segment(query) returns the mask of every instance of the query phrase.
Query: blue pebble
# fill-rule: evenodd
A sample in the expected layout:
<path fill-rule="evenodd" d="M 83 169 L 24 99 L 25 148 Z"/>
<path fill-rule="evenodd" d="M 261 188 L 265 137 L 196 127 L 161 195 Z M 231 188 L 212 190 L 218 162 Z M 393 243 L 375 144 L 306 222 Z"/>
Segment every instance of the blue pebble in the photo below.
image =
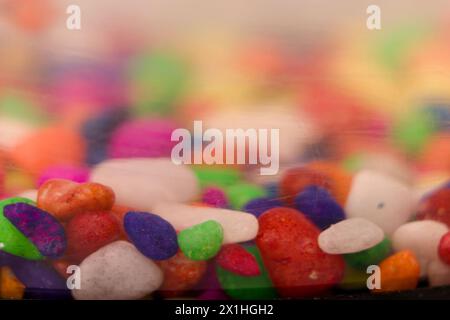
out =
<path fill-rule="evenodd" d="M 9 265 L 12 269 L 15 276 L 23 283 L 26 288 L 24 298 L 31 299 L 70 299 L 71 297 L 70 291 L 67 286 L 66 281 L 55 269 L 46 263 L 41 261 L 33 261 L 27 260 L 17 257 L 9 259 Z"/>
<path fill-rule="evenodd" d="M 327 228 L 331 225 L 345 219 L 345 214 L 343 210 L 340 206 L 325 189 L 315 186 L 309 186 L 296 196 L 294 202 L 296 209 L 300 211 L 314 223 L 318 227 L 323 230 Z"/>
<path fill-rule="evenodd" d="M 140 252 L 147 257 L 156 260 L 165 260 L 175 255 L 178 251 L 177 233 L 171 224 L 157 215 L 145 212 L 128 212 L 124 218 L 124 228 L 129 238 Z"/>
<path fill-rule="evenodd" d="M 283 207 L 284 205 L 280 200 L 266 197 L 262 197 L 264 198 L 257 198 L 249 201 L 244 207 L 243 211 L 250 213 L 258 217 L 263 213 L 268 210 L 277 207 Z"/>

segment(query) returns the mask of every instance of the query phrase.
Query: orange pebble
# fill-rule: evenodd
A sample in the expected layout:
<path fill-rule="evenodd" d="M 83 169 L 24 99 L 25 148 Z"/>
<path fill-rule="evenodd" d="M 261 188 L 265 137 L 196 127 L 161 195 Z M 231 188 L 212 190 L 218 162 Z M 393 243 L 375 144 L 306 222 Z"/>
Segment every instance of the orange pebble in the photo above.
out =
<path fill-rule="evenodd" d="M 186 291 L 193 288 L 202 278 L 206 271 L 207 265 L 207 261 L 195 261 L 188 259 L 180 250 L 176 255 L 167 260 L 156 262 L 160 266 L 164 273 L 164 281 L 159 290 L 160 290 L 163 296 L 168 297 L 174 297 L 179 296 Z"/>
<path fill-rule="evenodd" d="M 287 170 L 282 179 L 280 185 L 280 191 L 282 196 L 288 203 L 292 204 L 293 198 L 305 188 L 311 185 L 316 185 L 328 190 L 338 203 L 342 206 L 344 206 L 351 186 L 351 175 L 350 175 L 337 165 L 330 162 L 320 161 L 315 161 L 305 166 L 294 168 Z"/>
<path fill-rule="evenodd" d="M 402 250 L 380 262 L 381 280 L 381 288 L 373 290 L 376 292 L 386 292 L 406 290 L 411 290 L 416 288 L 420 277 L 420 266 L 418 260 L 412 252 L 408 250 Z"/>
<path fill-rule="evenodd" d="M 58 219 L 64 221 L 68 220 L 78 213 L 93 211 L 109 211 L 113 206 L 115 199 L 115 195 L 112 189 L 101 184 L 92 182 L 80 184 L 68 180 L 58 179 L 52 179 L 47 181 L 39 188 L 37 200 L 38 207 L 49 212 Z"/>
<path fill-rule="evenodd" d="M 42 129 L 30 135 L 12 149 L 10 153 L 10 157 L 14 163 L 24 170 L 35 175 L 39 175 L 42 171 L 51 166 L 62 165 L 70 165 L 79 166 L 83 163 L 85 156 L 85 148 L 83 139 L 75 132 L 62 127 L 56 126 Z"/>
<path fill-rule="evenodd" d="M 0 299 L 22 299 L 24 294 L 25 287 L 15 276 L 9 267 L 2 267 L 0 270 Z"/>

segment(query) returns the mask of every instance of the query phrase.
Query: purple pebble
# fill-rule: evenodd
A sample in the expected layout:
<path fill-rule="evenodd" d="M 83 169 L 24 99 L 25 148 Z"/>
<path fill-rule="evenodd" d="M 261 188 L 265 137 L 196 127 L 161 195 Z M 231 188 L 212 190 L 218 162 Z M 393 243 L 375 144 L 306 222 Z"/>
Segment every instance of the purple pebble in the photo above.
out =
<path fill-rule="evenodd" d="M 345 219 L 345 214 L 343 210 L 340 206 L 325 189 L 317 186 L 309 186 L 302 192 L 297 195 L 294 201 L 296 209 L 300 211 L 314 223 L 318 227 L 323 230 L 340 221 Z"/>
<path fill-rule="evenodd" d="M 269 198 L 263 197 L 265 198 L 257 198 L 249 201 L 244 207 L 243 211 L 250 213 L 258 217 L 263 213 L 268 210 L 277 207 L 283 207 L 284 205 L 281 201 L 277 199 Z"/>
<path fill-rule="evenodd" d="M 108 149 L 108 153 L 111 158 L 155 157 L 166 157 L 170 156 L 172 149 L 175 144 L 171 139 L 172 132 L 178 127 L 173 121 L 161 119 L 140 119 L 138 120 L 130 121 L 123 124 L 112 134 Z"/>
<path fill-rule="evenodd" d="M 26 288 L 26 298 L 32 298 L 39 299 L 48 298 L 52 299 L 65 298 L 70 298 L 71 296 L 66 283 L 65 279 L 62 278 L 54 268 L 42 261 L 31 261 L 19 258 L 16 258 L 9 266 L 11 267 L 16 277 L 23 283 Z"/>
<path fill-rule="evenodd" d="M 83 183 L 89 181 L 89 170 L 86 168 L 67 165 L 68 166 L 57 166 L 51 167 L 47 169 L 42 173 L 38 179 L 38 186 L 40 186 L 48 180 L 53 179 L 64 179 L 73 181 L 79 183 Z"/>
<path fill-rule="evenodd" d="M 16 203 L 4 206 L 4 216 L 35 245 L 43 256 L 54 258 L 60 257 L 64 252 L 66 248 L 66 238 L 64 228 L 53 216 L 38 208 L 25 203 Z"/>
<path fill-rule="evenodd" d="M 157 215 L 145 212 L 128 212 L 124 218 L 124 228 L 129 238 L 140 252 L 144 255 L 155 260 L 163 260 L 168 259 L 176 254 L 178 250 L 177 233 L 171 224 Z"/>
<path fill-rule="evenodd" d="M 219 208 L 225 208 L 229 207 L 228 205 L 228 201 L 226 195 L 223 190 L 220 189 L 215 187 L 208 187 L 203 191 L 202 198 L 202 202 L 209 205 Z"/>

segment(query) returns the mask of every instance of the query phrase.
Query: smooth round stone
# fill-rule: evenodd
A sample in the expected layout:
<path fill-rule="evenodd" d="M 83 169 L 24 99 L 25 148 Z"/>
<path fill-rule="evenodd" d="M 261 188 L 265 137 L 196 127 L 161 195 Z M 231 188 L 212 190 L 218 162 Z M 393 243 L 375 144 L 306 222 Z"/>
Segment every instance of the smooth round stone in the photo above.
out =
<path fill-rule="evenodd" d="M 6 218 L 36 246 L 42 255 L 51 258 L 56 258 L 62 255 L 66 248 L 66 238 L 64 228 L 53 216 L 42 210 L 36 207 L 26 203 L 17 203 L 4 206 L 3 213 Z"/>
<path fill-rule="evenodd" d="M 331 225 L 345 219 L 345 213 L 338 203 L 334 200 L 328 191 L 323 188 L 316 186 L 309 186 L 296 196 L 294 201 L 296 209 L 303 213 L 308 218 L 317 226 L 322 230 L 326 229 Z"/>
<path fill-rule="evenodd" d="M 89 182 L 80 184 L 72 181 L 60 179 L 54 179 L 46 181 L 39 189 L 37 202 L 38 207 L 50 213 L 59 220 L 69 220 L 77 214 L 82 213 L 98 211 L 107 211 L 111 209 L 115 201 L 115 195 L 113 191 L 110 187 L 97 183 L 93 183 Z"/>
<path fill-rule="evenodd" d="M 100 249 L 89 256 L 80 264 L 81 280 L 81 288 L 72 290 L 73 297 L 78 300 L 111 300 L 140 299 L 151 293 L 159 288 L 163 281 L 163 274 L 159 267 L 151 260 L 142 255 L 132 244 L 124 241 L 116 241 Z"/>
<path fill-rule="evenodd" d="M 297 297 L 314 296 L 324 293 L 342 280 L 345 269 L 345 263 L 340 255 L 331 255 L 322 251 L 317 243 L 317 239 L 320 233 L 319 229 L 302 214 L 296 210 L 289 208 L 273 208 L 262 214 L 258 220 L 260 225 L 256 243 L 275 287 L 281 297 Z"/>
<path fill-rule="evenodd" d="M 227 188 L 226 193 L 232 208 L 238 210 L 242 209 L 246 203 L 253 199 L 267 196 L 267 191 L 262 187 L 255 185 L 243 183 L 239 183 L 241 184 L 236 184 Z"/>
<path fill-rule="evenodd" d="M 391 243 L 388 238 L 386 238 L 378 244 L 368 249 L 358 252 L 344 255 L 344 258 L 348 264 L 352 267 L 356 269 L 365 271 L 368 266 L 373 265 L 377 265 L 390 254 L 392 249 L 391 247 Z"/>
<path fill-rule="evenodd" d="M 2 248 L 1 250 L 16 256 L 22 257 L 26 259 L 33 260 L 40 260 L 44 258 L 36 246 L 7 219 L 4 215 L 4 208 L 8 205 L 19 203 L 35 204 L 28 199 L 24 198 L 10 198 L 0 201 L 0 243 L 2 243 Z"/>
<path fill-rule="evenodd" d="M 344 220 L 332 226 L 320 233 L 318 240 L 319 247 L 325 252 L 331 254 L 345 254 L 359 252 L 373 247 L 379 243 L 384 239 L 384 233 L 382 229 L 370 221 L 362 218 L 352 218 L 350 219 Z"/>
<path fill-rule="evenodd" d="M 243 212 L 231 210 L 207 207 L 200 207 L 171 203 L 161 203 L 153 207 L 152 213 L 157 214 L 167 221 L 177 230 L 183 230 L 204 222 L 210 220 L 215 220 L 222 226 L 224 235 L 224 243 L 237 243 L 252 240 L 256 237 L 258 230 L 258 221 L 253 215 Z"/>
<path fill-rule="evenodd" d="M 258 264 L 259 270 L 261 270 L 261 274 L 254 276 L 244 276 L 228 271 L 217 265 L 216 268 L 217 277 L 223 290 L 227 293 L 226 294 L 234 299 L 242 300 L 253 299 L 273 299 L 277 297 L 277 294 L 270 279 L 269 275 L 263 264 L 261 256 L 257 247 L 253 245 L 254 246 L 246 246 L 245 249 L 248 253 L 255 257 Z"/>
<path fill-rule="evenodd" d="M 124 123 L 113 132 L 108 145 L 108 154 L 109 158 L 137 158 L 170 157 L 172 150 L 176 143 L 171 140 L 172 132 L 179 127 L 174 121 L 163 119 L 138 119 Z"/>
<path fill-rule="evenodd" d="M 124 228 L 129 238 L 140 252 L 147 257 L 154 260 L 163 260 L 168 259 L 176 254 L 178 250 L 177 237 L 177 233 L 170 223 L 158 216 L 150 213 L 142 212 L 128 212 L 124 218 Z"/>
<path fill-rule="evenodd" d="M 379 173 L 372 171 L 365 170 L 360 172 L 354 177 L 346 204 L 345 209 L 348 218 L 354 218 L 358 217 L 367 219 L 378 225 L 389 237 L 398 227 L 409 220 L 412 214 L 416 204 L 416 200 L 414 193 L 410 187 L 394 179 Z"/>
<path fill-rule="evenodd" d="M 86 154 L 86 163 L 89 165 L 95 165 L 108 158 L 108 144 L 112 135 L 119 125 L 125 121 L 128 117 L 128 108 L 112 108 L 114 109 L 104 111 L 86 120 L 81 126 L 81 135 L 85 138 L 87 151 Z"/>
<path fill-rule="evenodd" d="M 178 243 L 181 250 L 189 259 L 196 260 L 207 260 L 215 256 L 220 250 L 223 240 L 223 228 L 219 223 L 213 220 L 210 220 L 183 230 L 178 235 Z"/>
<path fill-rule="evenodd" d="M 224 188 L 238 183 L 242 179 L 241 174 L 238 170 L 231 168 L 219 168 L 208 166 L 192 166 L 193 170 L 199 182 L 201 189 L 210 186 L 214 186 Z"/>
<path fill-rule="evenodd" d="M 280 200 L 272 198 L 266 197 L 262 197 L 264 198 L 258 198 L 251 200 L 247 202 L 243 209 L 243 211 L 253 214 L 255 217 L 259 217 L 261 214 L 270 209 L 277 207 L 283 207 L 284 205 Z"/>
<path fill-rule="evenodd" d="M 421 268 L 421 274 L 425 276 L 428 264 L 432 261 L 439 259 L 438 252 L 439 243 L 443 235 L 448 232 L 448 227 L 444 224 L 436 221 L 428 220 L 424 220 L 422 221 L 416 221 L 407 223 L 398 228 L 392 236 L 392 244 L 395 251 L 408 250 L 413 251 L 419 261 Z"/>
<path fill-rule="evenodd" d="M 152 212 L 152 207 L 158 202 L 164 201 L 173 202 L 188 202 L 194 200 L 199 193 L 198 183 L 196 177 L 189 167 L 180 165 L 174 165 L 170 159 L 161 158 L 146 159 L 116 159 L 103 162 L 98 165 L 92 170 L 90 180 L 96 182 L 104 184 L 110 187 L 114 190 L 116 197 L 116 204 L 126 206 L 140 210 Z"/>
<path fill-rule="evenodd" d="M 83 183 L 88 181 L 89 177 L 89 171 L 87 168 L 83 167 L 70 166 L 66 165 L 67 166 L 55 166 L 48 168 L 42 172 L 38 179 L 37 185 L 40 186 L 48 180 L 53 179 L 63 179 L 73 181 L 79 183 Z"/>
<path fill-rule="evenodd" d="M 438 286 L 445 286 L 450 285 L 450 265 L 446 264 L 439 260 L 434 260 L 429 263 L 427 271 L 428 281 L 429 281 L 429 285 L 433 287 Z"/>

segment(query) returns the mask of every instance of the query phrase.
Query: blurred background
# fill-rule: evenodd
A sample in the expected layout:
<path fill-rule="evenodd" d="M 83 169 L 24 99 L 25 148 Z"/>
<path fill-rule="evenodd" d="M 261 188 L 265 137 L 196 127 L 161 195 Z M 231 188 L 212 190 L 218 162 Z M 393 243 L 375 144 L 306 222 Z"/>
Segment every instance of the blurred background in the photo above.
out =
<path fill-rule="evenodd" d="M 286 166 L 315 157 L 344 161 L 354 154 L 374 150 L 394 156 L 421 170 L 445 172 L 449 169 L 447 137 L 450 91 L 449 1 L 439 0 L 427 3 L 420 1 L 263 1 L 227 2 L 194 1 L 188 4 L 183 1 L 105 0 L 52 1 L 2 0 L 0 6 L 0 146 L 7 165 L 34 176 L 50 165 L 69 163 L 92 165 L 113 154 L 105 149 L 110 137 L 103 132 L 82 135 L 76 155 L 62 155 L 54 150 L 65 143 L 53 141 L 45 160 L 39 150 L 23 154 L 25 138 L 45 127 L 59 125 L 79 134 L 88 119 L 107 111 L 127 109 L 133 119 L 170 118 L 174 126 L 191 126 L 193 120 L 203 120 L 207 127 L 272 127 L 281 129 L 281 163 Z M 382 31 L 371 31 L 366 28 L 367 6 L 374 3 L 381 7 Z M 68 30 L 66 9 L 71 3 L 81 7 L 81 30 Z M 89 150 L 98 148 L 100 143 L 106 151 L 101 155 L 91 155 Z M 170 148 L 162 148 L 150 154 L 165 156 Z M 37 158 L 31 165 L 24 158 Z"/>

